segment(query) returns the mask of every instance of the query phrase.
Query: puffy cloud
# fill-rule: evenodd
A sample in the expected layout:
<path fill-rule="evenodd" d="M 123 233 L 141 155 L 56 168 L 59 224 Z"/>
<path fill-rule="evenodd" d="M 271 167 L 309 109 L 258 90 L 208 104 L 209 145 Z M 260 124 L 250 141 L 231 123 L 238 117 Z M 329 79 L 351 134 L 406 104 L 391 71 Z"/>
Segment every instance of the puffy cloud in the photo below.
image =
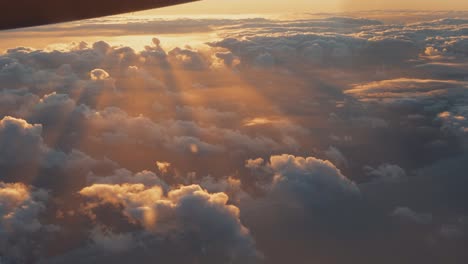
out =
<path fill-rule="evenodd" d="M 47 151 L 41 136 L 42 129 L 42 125 L 36 124 L 34 125 L 30 124 L 24 120 L 6 116 L 0 122 L 0 136 L 1 140 L 0 151 L 0 164 L 4 166 L 24 166 L 39 161 L 38 159 L 42 157 L 43 153 Z"/>
<path fill-rule="evenodd" d="M 290 155 L 283 155 L 279 156 L 272 156 L 268 165 L 274 175 L 271 189 L 273 193 L 279 192 L 280 194 L 284 192 L 287 196 L 296 198 L 298 202 L 304 206 L 317 205 L 321 205 L 325 204 L 348 197 L 349 198 L 359 195 L 359 190 L 355 184 L 344 176 L 331 162 L 317 159 L 313 157 L 297 157 Z"/>
<path fill-rule="evenodd" d="M 31 124 L 24 120 L 6 116 L 0 122 L 0 165 L 4 172 L 2 176 L 2 180 L 12 182 L 33 183 L 40 187 L 51 189 L 56 192 L 64 192 L 69 188 L 76 188 L 86 182 L 84 176 L 94 170 L 100 171 L 115 168 L 116 164 L 108 159 L 97 160 L 80 151 L 73 149 L 68 152 L 65 152 L 48 147 L 44 142 L 42 135 L 42 125 L 36 124 Z M 76 177 L 76 175 L 81 175 L 81 177 Z"/>
<path fill-rule="evenodd" d="M 320 255 L 320 250 L 311 249 L 299 250 L 294 245 L 320 243 L 322 237 L 333 237 L 338 240 L 343 239 L 350 233 L 348 222 L 363 221 L 359 215 L 364 214 L 358 205 L 361 199 L 361 194 L 357 184 L 348 179 L 330 162 L 311 157 L 298 157 L 291 155 L 279 155 L 270 157 L 269 161 L 264 164 L 261 159 L 249 160 L 246 165 L 255 169 L 254 178 L 263 189 L 256 198 L 247 197 L 241 200 L 240 205 L 243 221 L 255 232 L 259 247 L 265 254 L 267 262 L 280 263 L 276 258 L 281 258 L 286 255 L 295 261 L 307 260 L 313 255 Z M 284 245 L 283 236 L 288 236 L 289 245 Z M 281 252 L 277 251 L 281 247 Z"/>
<path fill-rule="evenodd" d="M 34 122 L 39 123 L 43 125 L 48 125 L 47 128 L 52 127 L 58 123 L 65 122 L 75 110 L 76 106 L 76 102 L 72 99 L 66 94 L 58 94 L 54 91 L 53 93 L 44 95 L 37 104 L 32 107 L 28 109 L 29 111 L 25 117 Z"/>
<path fill-rule="evenodd" d="M 160 186 L 146 187 L 140 184 L 128 184 L 118 185 L 96 184 L 80 190 L 80 194 L 90 200 L 86 210 L 107 204 L 122 208 L 122 212 L 130 222 L 137 223 L 154 236 L 169 239 L 174 245 L 176 252 L 187 246 L 197 244 L 193 250 L 184 249 L 171 258 L 178 259 L 177 254 L 188 254 L 194 259 L 198 259 L 207 263 L 229 262 L 234 263 L 254 263 L 259 259 L 254 242 L 247 229 L 239 221 L 239 208 L 227 204 L 228 196 L 223 193 L 210 194 L 197 185 L 185 186 L 171 190 L 165 195 Z M 99 243 L 109 246 L 108 239 L 100 236 Z M 144 256 L 134 256 L 138 259 L 144 259 Z M 163 256 L 168 261 L 172 261 L 167 256 Z M 115 249 L 114 242 L 111 248 Z M 128 241 L 126 235 L 124 240 Z"/>
<path fill-rule="evenodd" d="M 30 110 L 39 100 L 38 96 L 25 90 L 2 90 L 0 98 L 0 113 L 4 116 L 10 116 L 23 117 L 29 114 Z"/>
<path fill-rule="evenodd" d="M 284 154 L 285 155 L 271 156 L 269 162 L 264 163 L 263 159 L 249 160 L 245 163 L 248 168 L 259 170 L 260 176 L 267 173 L 268 177 L 258 178 L 260 184 L 264 189 L 264 196 L 256 206 L 266 206 L 267 209 L 271 205 L 273 210 L 280 210 L 284 207 L 294 210 L 298 210 L 312 217 L 321 217 L 320 213 L 316 213 L 325 207 L 332 207 L 358 199 L 360 196 L 360 191 L 357 185 L 342 174 L 331 162 L 311 157 L 307 158 Z M 279 207 L 273 209 L 273 205 Z"/>
<path fill-rule="evenodd" d="M 248 195 L 242 188 L 242 184 L 240 180 L 233 177 L 224 178 L 220 179 L 217 179 L 212 176 L 206 176 L 199 181 L 199 185 L 211 193 L 217 193 L 221 192 L 226 193 L 229 197 L 231 202 L 237 204 L 243 199 L 248 197 Z"/>
<path fill-rule="evenodd" d="M 45 225 L 40 222 L 39 217 L 42 212 L 46 209 L 46 202 L 49 195 L 45 190 L 31 188 L 20 183 L 8 183 L 0 182 L 0 250 L 1 260 L 7 263 L 23 263 L 33 261 L 45 253 L 43 251 L 43 242 L 41 236 L 50 236 L 49 232 L 58 231 L 58 227 L 50 225 Z"/>
<path fill-rule="evenodd" d="M 48 194 L 42 190 L 33 191 L 31 192 L 29 188 L 20 183 L 15 183 L 9 184 L 1 182 L 0 185 L 0 194 L 1 204 L 0 208 L 1 222 L 1 232 L 12 233 L 17 230 L 29 232 L 33 232 L 40 229 L 41 225 L 38 219 L 38 214 L 46 208 L 43 202 L 47 200 Z"/>

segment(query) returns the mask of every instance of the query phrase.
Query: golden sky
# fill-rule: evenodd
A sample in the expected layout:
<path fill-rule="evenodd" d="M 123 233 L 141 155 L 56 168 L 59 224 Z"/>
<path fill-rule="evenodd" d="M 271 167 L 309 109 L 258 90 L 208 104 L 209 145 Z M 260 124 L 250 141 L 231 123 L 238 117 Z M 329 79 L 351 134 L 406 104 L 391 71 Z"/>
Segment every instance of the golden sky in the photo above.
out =
<path fill-rule="evenodd" d="M 199 2 L 161 9 L 159 10 L 149 11 L 150 13 L 165 14 L 214 14 L 237 13 L 267 13 L 300 12 L 347 11 L 365 10 L 386 9 L 404 9 L 427 10 L 453 10 L 468 9 L 468 0 L 394 0 L 390 1 L 386 0 L 329 0 L 325 1 L 319 0 L 287 0 L 283 1 L 279 0 L 204 0 Z"/>

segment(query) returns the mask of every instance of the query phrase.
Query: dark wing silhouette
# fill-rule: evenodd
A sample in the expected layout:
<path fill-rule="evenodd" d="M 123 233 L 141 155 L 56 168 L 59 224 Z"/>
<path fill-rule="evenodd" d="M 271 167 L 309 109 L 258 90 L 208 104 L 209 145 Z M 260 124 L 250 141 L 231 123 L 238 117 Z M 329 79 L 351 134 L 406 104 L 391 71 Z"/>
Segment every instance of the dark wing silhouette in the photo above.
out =
<path fill-rule="evenodd" d="M 168 6 L 197 1 L 198 0 L 0 0 L 0 8 L 1 12 L 0 19 L 0 30 L 43 25 L 98 17 L 117 14 L 144 10 Z"/>

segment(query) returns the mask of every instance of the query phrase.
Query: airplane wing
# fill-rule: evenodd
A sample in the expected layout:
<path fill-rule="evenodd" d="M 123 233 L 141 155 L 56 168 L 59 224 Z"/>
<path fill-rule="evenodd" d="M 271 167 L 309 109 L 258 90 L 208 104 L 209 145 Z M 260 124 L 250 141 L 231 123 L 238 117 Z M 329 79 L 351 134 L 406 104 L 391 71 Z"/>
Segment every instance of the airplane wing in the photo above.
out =
<path fill-rule="evenodd" d="M 163 7 L 197 1 L 199 0 L 0 0 L 0 6 L 2 11 L 0 17 L 0 30 L 20 28 L 79 20 L 131 12 Z"/>

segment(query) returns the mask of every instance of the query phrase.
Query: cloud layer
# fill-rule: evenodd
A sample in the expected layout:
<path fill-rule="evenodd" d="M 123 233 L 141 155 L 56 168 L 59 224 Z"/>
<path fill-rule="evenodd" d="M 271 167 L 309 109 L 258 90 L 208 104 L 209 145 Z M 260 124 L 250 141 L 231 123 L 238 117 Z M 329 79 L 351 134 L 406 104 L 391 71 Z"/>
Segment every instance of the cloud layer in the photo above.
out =
<path fill-rule="evenodd" d="M 84 39 L 84 32 L 98 32 L 104 40 L 117 29 L 123 34 L 187 33 L 195 27 L 204 34 L 216 34 L 202 46 L 192 47 L 190 41 L 176 48 L 166 48 L 164 41 L 154 37 L 142 50 L 112 45 L 104 41 L 76 43 L 57 50 L 12 47 L 0 57 L 0 263 L 78 263 L 127 262 L 152 263 L 157 260 L 167 263 L 343 263 L 351 259 L 361 263 L 465 263 L 468 257 L 464 249 L 468 238 L 467 176 L 468 90 L 467 38 L 468 22 L 460 12 L 401 12 L 395 24 L 396 15 L 377 11 L 343 17 L 333 14 L 306 14 L 299 18 L 203 19 L 178 19 L 156 20 L 137 18 L 124 25 L 119 17 L 68 25 L 66 34 Z M 51 37 L 65 32 L 62 24 L 49 27 L 12 32 L 14 36 L 33 34 Z"/>

